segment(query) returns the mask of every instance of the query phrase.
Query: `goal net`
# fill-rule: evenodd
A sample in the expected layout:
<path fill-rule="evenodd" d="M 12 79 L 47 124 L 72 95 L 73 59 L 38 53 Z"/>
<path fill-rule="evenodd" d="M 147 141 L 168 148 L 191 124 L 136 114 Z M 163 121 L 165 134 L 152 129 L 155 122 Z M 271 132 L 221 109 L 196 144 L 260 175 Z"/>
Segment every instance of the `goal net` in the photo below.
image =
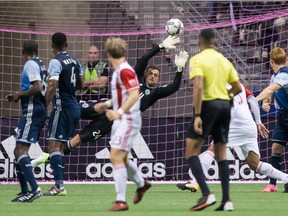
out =
<path fill-rule="evenodd" d="M 131 65 L 135 65 L 137 60 L 148 50 L 166 38 L 165 25 L 170 18 L 179 18 L 184 24 L 184 33 L 180 35 L 181 43 L 175 51 L 167 51 L 157 54 L 148 64 L 155 65 L 161 69 L 160 85 L 172 83 L 175 75 L 174 56 L 182 50 L 186 50 L 191 57 L 199 52 L 197 41 L 199 31 L 206 28 L 214 28 L 217 32 L 217 49 L 230 59 L 238 71 L 242 81 L 256 95 L 268 85 L 272 71 L 269 65 L 269 51 L 276 46 L 286 49 L 288 42 L 288 27 L 287 23 L 288 9 L 287 3 L 280 1 L 265 3 L 261 1 L 254 2 L 240 1 L 230 3 L 226 2 L 190 2 L 184 1 L 164 2 L 156 1 L 144 2 L 113 1 L 101 2 L 87 1 L 40 2 L 20 2 L 0 1 L 0 8 L 0 101 L 1 105 L 0 132 L 1 139 L 0 152 L 0 182 L 17 180 L 14 171 L 14 151 L 16 130 L 21 112 L 21 106 L 17 103 L 9 103 L 4 99 L 8 93 L 17 91 L 20 87 L 20 74 L 24 63 L 21 55 L 23 42 L 28 39 L 33 39 L 39 42 L 39 57 L 48 65 L 49 60 L 53 57 L 51 46 L 51 36 L 54 32 L 61 31 L 68 35 L 68 52 L 85 64 L 88 58 L 88 49 L 90 45 L 96 45 L 99 49 L 101 60 L 108 62 L 103 45 L 109 36 L 120 36 L 128 41 L 128 50 L 127 59 Z M 153 106 L 143 113 L 143 127 L 132 151 L 130 157 L 138 166 L 145 178 L 158 181 L 189 180 L 188 167 L 184 157 L 186 129 L 191 120 L 192 112 L 192 90 L 191 83 L 188 78 L 188 66 L 186 67 L 180 89 L 174 94 L 159 101 Z M 112 180 L 112 167 L 109 161 L 109 136 L 105 136 L 96 142 L 85 143 L 66 157 L 65 180 L 76 181 L 107 181 Z M 266 177 L 253 173 L 243 161 L 244 157 L 239 149 L 227 150 L 232 180 L 260 180 Z M 39 144 L 31 146 L 30 153 L 31 158 L 37 157 L 42 150 L 47 151 L 47 145 L 44 127 Z M 43 164 L 34 169 L 37 179 L 48 180 L 52 179 L 50 164 Z M 269 140 L 258 139 L 262 160 L 268 163 L 271 152 L 271 144 Z M 276 117 L 276 112 L 274 106 L 269 114 L 262 112 L 262 120 L 266 125 L 272 135 Z M 210 180 L 219 180 L 217 165 L 213 164 L 206 177 Z M 288 172 L 286 163 L 287 153 L 282 156 L 282 170 Z M 81 120 L 77 132 L 86 125 L 87 121 Z M 203 146 L 203 151 L 207 149 L 208 143 Z"/>

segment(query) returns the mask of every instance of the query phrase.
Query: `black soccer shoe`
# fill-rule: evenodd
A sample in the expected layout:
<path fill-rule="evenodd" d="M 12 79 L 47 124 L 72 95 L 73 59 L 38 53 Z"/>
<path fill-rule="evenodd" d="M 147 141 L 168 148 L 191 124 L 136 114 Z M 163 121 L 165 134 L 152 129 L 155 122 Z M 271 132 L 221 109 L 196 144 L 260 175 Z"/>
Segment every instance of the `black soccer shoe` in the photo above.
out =
<path fill-rule="evenodd" d="M 19 199 L 24 196 L 28 195 L 28 191 L 27 193 L 23 193 L 21 192 L 17 194 L 15 198 L 10 201 L 13 202 L 20 202 Z"/>
<path fill-rule="evenodd" d="M 43 195 L 41 189 L 39 188 L 35 191 L 30 191 L 27 195 L 22 197 L 22 198 L 19 199 L 19 202 L 32 202 L 36 199 L 41 197 Z"/>

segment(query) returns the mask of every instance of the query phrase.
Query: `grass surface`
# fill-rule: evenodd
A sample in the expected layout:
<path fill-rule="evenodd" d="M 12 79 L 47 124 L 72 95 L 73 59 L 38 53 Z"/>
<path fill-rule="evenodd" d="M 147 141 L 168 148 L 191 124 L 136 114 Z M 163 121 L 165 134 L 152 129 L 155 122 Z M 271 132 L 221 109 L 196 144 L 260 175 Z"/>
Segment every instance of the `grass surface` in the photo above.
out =
<path fill-rule="evenodd" d="M 216 204 L 200 212 L 189 212 L 188 209 L 194 205 L 200 196 L 200 192 L 192 193 L 189 191 L 181 191 L 173 184 L 154 184 L 139 204 L 133 205 L 133 198 L 136 187 L 130 184 L 127 187 L 127 199 L 129 206 L 129 211 L 123 212 L 107 212 L 115 198 L 114 185 L 106 185 L 100 184 L 92 185 L 70 185 L 66 184 L 66 189 L 68 193 L 66 197 L 42 197 L 36 200 L 32 203 L 11 203 L 10 200 L 14 198 L 19 191 L 19 185 L 0 185 L 0 215 L 7 216 L 19 215 L 24 216 L 43 216 L 47 215 L 52 216 L 68 215 L 71 216 L 75 215 L 88 216 L 118 215 L 145 216 L 168 216 L 201 215 L 210 216 L 220 215 L 263 216 L 280 216 L 288 215 L 288 193 L 282 193 L 283 189 L 283 184 L 278 185 L 279 192 L 273 193 L 261 193 L 261 189 L 266 186 L 263 184 L 231 184 L 231 197 L 234 204 L 235 211 L 231 212 L 215 212 L 214 209 L 220 205 L 221 197 L 221 190 L 219 184 L 211 184 L 209 186 L 216 196 L 217 200 Z M 50 189 L 51 185 L 40 185 L 43 191 Z"/>

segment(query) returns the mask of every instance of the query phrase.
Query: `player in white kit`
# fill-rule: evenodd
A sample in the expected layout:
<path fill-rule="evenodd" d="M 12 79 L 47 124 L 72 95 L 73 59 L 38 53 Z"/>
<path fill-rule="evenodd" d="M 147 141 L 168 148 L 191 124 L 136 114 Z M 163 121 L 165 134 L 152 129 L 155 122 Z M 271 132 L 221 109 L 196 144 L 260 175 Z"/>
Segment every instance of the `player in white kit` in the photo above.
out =
<path fill-rule="evenodd" d="M 257 173 L 266 175 L 269 177 L 281 180 L 286 184 L 288 181 L 288 175 L 276 169 L 269 164 L 265 162 L 260 161 L 260 154 L 258 146 L 257 131 L 257 127 L 260 134 L 263 138 L 268 138 L 268 131 L 261 121 L 260 116 L 260 112 L 258 102 L 251 92 L 244 86 L 242 84 L 242 92 L 234 97 L 233 104 L 231 111 L 231 122 L 230 120 L 228 139 L 227 148 L 232 148 L 239 146 L 241 149 L 246 161 L 252 171 L 253 170 L 257 172 Z M 207 150 L 199 155 L 200 160 L 204 173 L 208 171 L 215 157 L 214 152 L 214 147 L 212 143 Z M 197 191 L 198 187 L 193 177 L 193 183 L 188 182 L 186 183 L 181 183 L 177 184 L 177 187 L 183 190 Z M 255 119 L 254 121 L 249 108 L 249 104 Z"/>
<path fill-rule="evenodd" d="M 133 201 L 135 205 L 140 202 L 144 194 L 151 186 L 149 182 L 144 180 L 134 163 L 128 159 L 128 154 L 133 146 L 133 142 L 137 134 L 141 128 L 141 116 L 139 95 L 140 89 L 138 78 L 133 68 L 128 63 L 125 58 L 126 52 L 126 43 L 123 39 L 117 38 L 109 38 L 106 43 L 105 47 L 108 53 L 108 58 L 114 70 L 111 83 L 112 99 L 95 105 L 95 108 L 98 112 L 105 111 L 107 117 L 110 121 L 114 121 L 112 126 L 110 146 L 111 144 L 110 158 L 113 168 L 113 176 L 115 183 L 116 195 L 117 193 L 116 201 L 109 210 L 112 211 L 123 211 L 128 210 L 128 206 L 126 202 L 126 182 L 128 178 L 134 182 L 138 187 Z M 108 108 L 112 106 L 113 104 L 113 110 Z"/>

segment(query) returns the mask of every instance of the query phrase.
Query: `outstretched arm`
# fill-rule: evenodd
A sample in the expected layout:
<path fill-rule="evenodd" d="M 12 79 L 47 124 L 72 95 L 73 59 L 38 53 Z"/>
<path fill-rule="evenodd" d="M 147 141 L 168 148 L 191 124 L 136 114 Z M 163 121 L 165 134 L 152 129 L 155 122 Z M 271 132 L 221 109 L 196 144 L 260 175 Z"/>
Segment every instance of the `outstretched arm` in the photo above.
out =
<path fill-rule="evenodd" d="M 179 53 L 180 54 L 175 56 L 175 64 L 177 68 L 176 76 L 175 77 L 173 83 L 165 86 L 159 87 L 158 96 L 157 98 L 159 99 L 165 97 L 166 97 L 176 92 L 180 88 L 182 77 L 182 73 L 185 67 L 185 65 L 189 57 L 187 52 L 186 51 L 182 51 Z"/>
<path fill-rule="evenodd" d="M 149 60 L 159 52 L 160 52 L 161 49 L 176 49 L 176 45 L 180 43 L 180 41 L 179 37 L 175 36 L 168 36 L 162 43 L 154 47 L 144 54 L 138 61 L 134 69 L 137 75 L 139 81 L 141 81 L 143 79 L 145 71 L 147 67 Z"/>

